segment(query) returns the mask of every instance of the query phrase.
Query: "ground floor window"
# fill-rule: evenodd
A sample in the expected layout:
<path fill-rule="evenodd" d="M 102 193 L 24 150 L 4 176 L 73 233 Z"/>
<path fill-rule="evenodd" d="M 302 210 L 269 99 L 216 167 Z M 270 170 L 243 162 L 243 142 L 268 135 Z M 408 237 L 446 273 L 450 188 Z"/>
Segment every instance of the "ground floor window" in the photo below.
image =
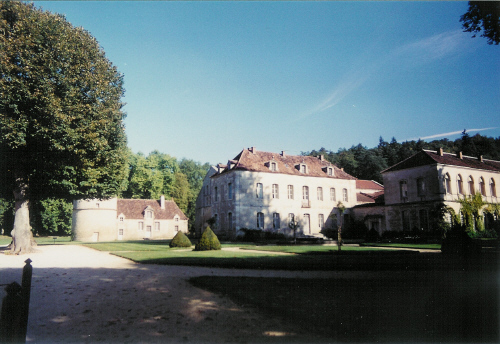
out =
<path fill-rule="evenodd" d="M 411 228 L 410 223 L 409 211 L 408 210 L 404 210 L 403 212 L 402 210 L 402 219 L 403 231 L 410 231 Z"/>
<path fill-rule="evenodd" d="M 426 209 L 421 209 L 419 212 L 420 230 L 424 231 L 428 231 L 429 229 L 428 213 Z"/>
<path fill-rule="evenodd" d="M 160 231 L 160 222 L 155 222 L 155 231 Z"/>
<path fill-rule="evenodd" d="M 259 229 L 263 229 L 264 227 L 264 214 L 262 212 L 258 212 L 257 215 L 257 228 Z"/>
<path fill-rule="evenodd" d="M 319 214 L 318 217 L 318 222 L 320 229 L 323 229 L 324 227 L 324 216 L 323 214 Z"/>
<path fill-rule="evenodd" d="M 143 231 L 144 227 L 144 223 L 143 222 L 139 222 L 138 225 L 138 229 L 139 231 Z"/>
<path fill-rule="evenodd" d="M 280 229 L 280 214 L 278 213 L 274 213 L 273 216 L 273 229 Z"/>

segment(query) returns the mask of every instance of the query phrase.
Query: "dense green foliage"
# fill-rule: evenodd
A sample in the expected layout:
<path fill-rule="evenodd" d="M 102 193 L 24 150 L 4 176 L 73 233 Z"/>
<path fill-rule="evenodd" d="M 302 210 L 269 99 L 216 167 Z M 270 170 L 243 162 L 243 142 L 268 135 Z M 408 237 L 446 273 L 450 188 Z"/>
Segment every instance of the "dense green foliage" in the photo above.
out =
<path fill-rule="evenodd" d="M 217 237 L 210 227 L 207 227 L 203 232 L 201 237 L 199 241 L 195 246 L 195 251 L 219 250 L 221 250 L 221 245 Z"/>
<path fill-rule="evenodd" d="M 493 44 L 498 45 L 500 42 L 500 1 L 469 1 L 468 11 L 460 18 L 464 32 L 471 32 L 475 34 L 471 37 L 475 37 L 477 33 L 482 32 L 480 36 L 487 38 L 487 43 L 491 45 Z"/>
<path fill-rule="evenodd" d="M 154 151 L 147 156 L 140 153 L 134 154 L 130 150 L 128 155 L 129 171 L 126 190 L 122 193 L 123 198 L 146 199 L 159 199 L 162 194 L 168 198 L 172 198 L 189 219 L 190 228 L 193 228 L 195 217 L 195 205 L 197 196 L 202 186 L 204 177 L 210 166 L 208 163 L 202 164 L 193 160 L 183 159 L 179 161 L 170 155 Z"/>
<path fill-rule="evenodd" d="M 0 159 L 1 195 L 10 198 L 18 178 L 28 182 L 30 200 L 40 200 L 50 197 L 69 199 L 113 196 L 120 190 L 125 173 L 126 136 L 124 130 L 121 98 L 124 92 L 122 76 L 108 60 L 95 38 L 82 28 L 75 28 L 61 16 L 42 11 L 29 4 L 18 2 L 0 2 L 0 111 Z"/>
<path fill-rule="evenodd" d="M 170 242 L 169 247 L 173 248 L 174 247 L 190 247 L 193 245 L 192 244 L 188 237 L 181 231 L 179 231 Z"/>
<path fill-rule="evenodd" d="M 126 174 L 126 141 L 121 98 L 124 94 L 123 77 L 107 58 L 95 38 L 82 28 L 75 28 L 62 16 L 43 11 L 32 4 L 15 1 L 0 2 L 0 178 L 0 197 L 8 199 L 15 196 L 15 216 L 11 233 L 13 240 L 11 252 L 16 254 L 31 252 L 35 243 L 32 239 L 30 205 L 54 207 L 38 203 L 52 198 L 70 201 L 75 199 L 112 197 L 122 190 Z M 53 218 L 42 217 L 39 221 L 53 230 L 65 232 Z"/>
<path fill-rule="evenodd" d="M 398 163 L 423 149 L 433 150 L 437 150 L 442 147 L 445 152 L 454 153 L 462 151 L 464 155 L 475 157 L 481 155 L 486 159 L 500 160 L 500 137 L 496 138 L 487 137 L 477 134 L 471 137 L 464 129 L 461 138 L 451 141 L 447 139 L 435 140 L 430 142 L 418 141 L 407 141 L 400 143 L 394 138 L 388 143 L 380 136 L 378 147 L 368 148 L 360 144 L 353 146 L 349 149 L 341 148 L 336 152 L 322 148 L 318 150 L 313 150 L 309 152 L 302 152 L 302 155 L 309 155 L 314 156 L 323 155 L 327 160 L 343 169 L 348 173 L 360 179 L 374 180 L 380 183 L 383 182 L 380 172 L 385 169 Z"/>

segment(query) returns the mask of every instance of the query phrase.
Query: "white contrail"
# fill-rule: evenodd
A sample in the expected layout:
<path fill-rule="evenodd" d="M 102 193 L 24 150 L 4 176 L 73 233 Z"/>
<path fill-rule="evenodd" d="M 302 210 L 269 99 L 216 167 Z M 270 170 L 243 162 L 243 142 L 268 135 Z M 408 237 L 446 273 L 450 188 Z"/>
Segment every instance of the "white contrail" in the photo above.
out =
<path fill-rule="evenodd" d="M 460 130 L 458 131 L 448 132 L 446 133 L 436 134 L 424 137 L 414 138 L 408 140 L 408 141 L 415 140 L 419 140 L 417 139 L 424 140 L 431 139 L 449 136 L 461 134 L 464 130 Z M 467 133 L 468 132 L 476 132 L 488 130 L 497 129 L 497 127 L 489 127 L 491 128 L 471 129 L 465 129 Z"/>

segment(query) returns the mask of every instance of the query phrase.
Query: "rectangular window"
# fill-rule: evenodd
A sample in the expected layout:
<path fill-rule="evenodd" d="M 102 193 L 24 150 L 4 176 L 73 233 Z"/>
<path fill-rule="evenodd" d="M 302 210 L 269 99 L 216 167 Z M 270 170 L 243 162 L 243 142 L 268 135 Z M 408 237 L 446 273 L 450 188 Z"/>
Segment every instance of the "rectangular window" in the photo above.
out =
<path fill-rule="evenodd" d="M 160 222 L 155 222 L 155 231 L 159 231 L 160 229 Z"/>
<path fill-rule="evenodd" d="M 228 186 L 228 199 L 230 199 L 230 201 L 233 197 L 233 190 L 232 183 L 229 183 Z"/>
<path fill-rule="evenodd" d="M 152 211 L 146 211 L 146 218 L 152 218 Z"/>
<path fill-rule="evenodd" d="M 139 222 L 138 225 L 138 229 L 139 231 L 143 231 L 144 225 L 144 223 L 143 222 Z"/>
<path fill-rule="evenodd" d="M 317 200 L 322 201 L 323 201 L 323 191 L 322 187 L 318 187 L 317 190 Z"/>
<path fill-rule="evenodd" d="M 279 213 L 273 213 L 273 229 L 280 229 L 280 217 Z"/>
<path fill-rule="evenodd" d="M 408 196 L 407 186 L 407 182 L 405 180 L 401 180 L 403 181 L 400 181 L 400 197 L 401 201 L 406 201 Z"/>
<path fill-rule="evenodd" d="M 293 227 L 295 223 L 295 217 L 293 213 L 289 213 L 288 216 L 288 223 L 290 228 L 294 228 Z"/>
<path fill-rule="evenodd" d="M 402 211 L 402 217 L 403 227 L 403 231 L 410 231 L 410 224 L 409 211 L 405 210 L 406 211 Z"/>
<path fill-rule="evenodd" d="M 261 183 L 257 183 L 256 186 L 256 198 L 263 198 L 263 184 Z"/>
<path fill-rule="evenodd" d="M 278 184 L 273 184 L 272 187 L 272 198 L 278 199 L 279 197 L 279 189 Z"/>
<path fill-rule="evenodd" d="M 179 230 L 179 226 L 175 226 L 174 230 L 176 231 L 174 232 L 178 232 Z"/>
<path fill-rule="evenodd" d="M 277 171 L 277 164 L 275 162 L 271 162 L 271 171 Z"/>
<path fill-rule="evenodd" d="M 231 230 L 233 229 L 233 220 L 232 213 L 228 213 L 228 229 Z"/>
<path fill-rule="evenodd" d="M 324 216 L 323 214 L 319 214 L 318 217 L 318 223 L 320 228 L 322 229 L 324 226 Z"/>
<path fill-rule="evenodd" d="M 287 188 L 288 199 L 292 199 L 293 201 L 294 197 L 294 190 L 293 185 L 288 185 Z"/>
<path fill-rule="evenodd" d="M 215 187 L 214 190 L 214 194 L 215 202 L 219 201 L 218 200 L 218 187 Z"/>
<path fill-rule="evenodd" d="M 336 201 L 336 195 L 335 188 L 330 188 L 330 201 Z"/>
<path fill-rule="evenodd" d="M 346 188 L 344 188 L 343 191 L 343 200 L 344 202 L 348 202 L 348 192 Z"/>
<path fill-rule="evenodd" d="M 264 214 L 262 212 L 258 212 L 257 215 L 257 228 L 259 229 L 263 229 L 264 227 Z"/>
<path fill-rule="evenodd" d="M 420 229 L 423 231 L 427 231 L 429 230 L 428 219 L 428 213 L 426 209 L 421 209 L 419 212 Z"/>
<path fill-rule="evenodd" d="M 424 196 L 425 194 L 425 183 L 423 178 L 418 178 L 417 181 L 417 192 L 418 196 Z"/>

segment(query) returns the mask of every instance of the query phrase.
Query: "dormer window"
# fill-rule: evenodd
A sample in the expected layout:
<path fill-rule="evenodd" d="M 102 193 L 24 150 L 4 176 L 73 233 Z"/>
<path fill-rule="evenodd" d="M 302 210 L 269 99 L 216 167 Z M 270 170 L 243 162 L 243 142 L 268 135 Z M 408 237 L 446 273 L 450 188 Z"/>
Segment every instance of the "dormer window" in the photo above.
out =
<path fill-rule="evenodd" d="M 149 205 L 144 211 L 144 215 L 145 219 L 152 219 L 153 217 L 153 210 Z"/>
<path fill-rule="evenodd" d="M 334 171 L 333 167 L 326 166 L 328 167 L 324 167 L 323 170 L 327 175 L 328 176 L 334 176 Z"/>
<path fill-rule="evenodd" d="M 307 165 L 304 163 L 302 163 L 296 166 L 296 167 L 299 171 L 301 173 L 306 174 L 307 172 Z"/>
<path fill-rule="evenodd" d="M 277 171 L 277 166 L 276 162 L 272 162 L 271 161 L 270 166 L 271 171 Z"/>

